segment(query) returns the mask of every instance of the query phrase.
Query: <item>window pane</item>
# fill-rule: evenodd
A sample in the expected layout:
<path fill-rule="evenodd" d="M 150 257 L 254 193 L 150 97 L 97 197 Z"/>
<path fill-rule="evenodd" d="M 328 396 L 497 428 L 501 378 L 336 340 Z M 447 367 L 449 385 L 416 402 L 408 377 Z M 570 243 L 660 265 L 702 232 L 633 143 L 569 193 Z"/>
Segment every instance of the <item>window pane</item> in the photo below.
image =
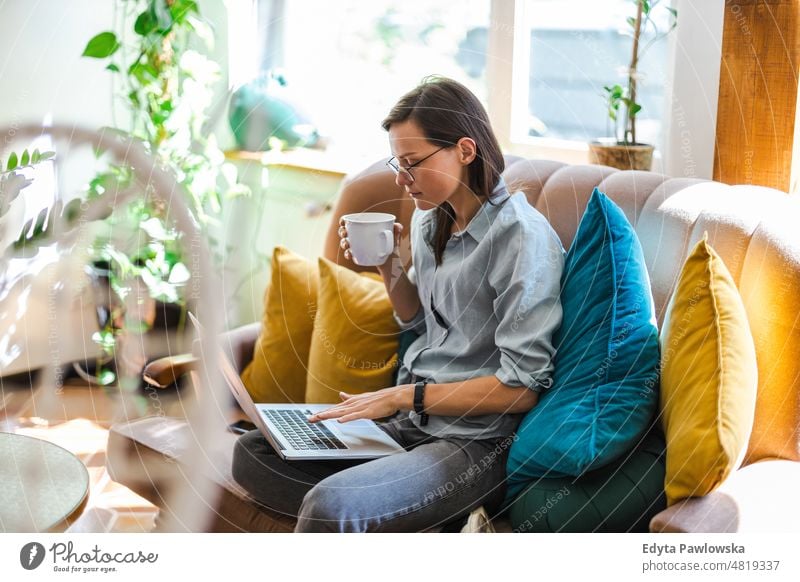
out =
<path fill-rule="evenodd" d="M 626 71 L 630 63 L 632 46 L 631 28 L 625 20 L 636 15 L 635 0 L 572 0 L 569 4 L 556 0 L 527 0 L 526 12 L 530 31 L 530 77 L 528 101 L 529 121 L 527 135 L 583 141 L 613 136 L 614 130 L 606 111 L 603 86 L 617 84 L 625 87 L 627 83 Z M 654 37 L 652 27 L 648 27 L 646 34 L 640 40 L 639 81 L 637 85 L 637 102 L 643 106 L 637 117 L 637 141 L 657 144 L 660 137 L 667 52 L 666 38 L 662 38 L 641 52 Z M 669 28 L 668 0 L 662 0 L 653 10 L 651 16 L 661 34 Z"/>
<path fill-rule="evenodd" d="M 445 0 L 410 1 L 374 0 L 367 2 L 360 0 L 293 0 L 285 3 L 283 64 L 288 87 L 324 134 L 331 136 L 333 148 L 370 159 L 389 154 L 388 140 L 380 124 L 394 103 L 426 75 L 441 74 L 465 83 L 485 104 L 486 89 L 485 57 L 491 0 L 467 0 L 456 3 Z"/>

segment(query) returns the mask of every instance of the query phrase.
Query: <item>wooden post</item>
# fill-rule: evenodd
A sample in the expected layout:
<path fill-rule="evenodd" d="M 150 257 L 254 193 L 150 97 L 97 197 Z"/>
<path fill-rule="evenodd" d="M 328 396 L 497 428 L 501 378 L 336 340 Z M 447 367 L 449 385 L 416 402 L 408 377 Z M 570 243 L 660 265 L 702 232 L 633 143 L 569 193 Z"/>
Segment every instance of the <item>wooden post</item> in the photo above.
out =
<path fill-rule="evenodd" d="M 795 120 L 798 102 L 798 64 L 800 60 L 800 0 L 725 0 L 725 8 L 714 171 L 714 180 L 732 184 L 754 184 L 772 187 L 784 191 L 796 190 L 798 177 L 792 178 L 793 168 L 800 171 L 800 146 L 795 139 Z"/>

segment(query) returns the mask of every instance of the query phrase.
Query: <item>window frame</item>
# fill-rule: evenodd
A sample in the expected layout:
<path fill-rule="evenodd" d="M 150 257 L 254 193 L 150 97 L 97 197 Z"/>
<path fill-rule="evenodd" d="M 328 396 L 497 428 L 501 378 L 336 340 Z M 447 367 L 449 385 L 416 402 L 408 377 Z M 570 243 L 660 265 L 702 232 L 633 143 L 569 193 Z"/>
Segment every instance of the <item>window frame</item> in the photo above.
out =
<path fill-rule="evenodd" d="M 662 143 L 656 144 L 652 170 L 670 175 L 712 179 L 725 0 L 672 0 L 671 4 L 678 10 L 680 26 L 667 37 L 668 78 L 666 83 Z M 530 158 L 545 158 L 573 164 L 588 164 L 588 143 L 581 141 L 516 135 L 512 128 L 526 125 L 515 121 L 527 114 L 530 47 L 530 35 L 525 26 L 527 9 L 526 0 L 490 0 L 490 13 L 486 71 L 486 81 L 489 88 L 486 106 L 495 132 L 505 153 Z M 240 42 L 238 49 L 232 45 L 229 54 L 229 79 L 234 86 L 258 70 L 256 55 L 247 53 Z M 232 14 L 229 22 L 231 37 L 255 35 L 255 16 L 257 0 L 225 0 L 226 7 L 238 6 L 238 20 L 248 14 L 243 30 Z M 692 155 L 686 156 L 687 142 Z"/>
<path fill-rule="evenodd" d="M 652 170 L 659 172 L 711 179 L 713 169 L 713 152 L 715 136 L 724 0 L 672 0 L 672 4 L 683 18 L 691 18 L 691 24 L 678 27 L 667 39 L 668 79 L 666 83 L 662 143 L 656 144 Z M 507 153 L 528 158 L 546 158 L 574 164 L 588 164 L 588 142 L 518 135 L 512 128 L 526 125 L 519 122 L 527 112 L 530 59 L 530 34 L 524 23 L 528 22 L 526 0 L 491 0 L 491 10 L 487 64 L 487 81 L 491 88 L 487 105 L 489 115 L 501 146 Z M 692 172 L 687 171 L 687 161 L 679 159 L 683 156 L 680 150 L 688 123 L 694 128 L 693 139 L 697 159 L 691 161 Z M 698 113 L 687 111 L 688 107 L 677 108 L 675 104 L 692 103 L 695 95 L 704 95 L 705 109 Z M 687 75 L 682 68 L 698 63 L 702 75 Z M 702 28 L 707 34 L 697 35 L 697 28 Z"/>

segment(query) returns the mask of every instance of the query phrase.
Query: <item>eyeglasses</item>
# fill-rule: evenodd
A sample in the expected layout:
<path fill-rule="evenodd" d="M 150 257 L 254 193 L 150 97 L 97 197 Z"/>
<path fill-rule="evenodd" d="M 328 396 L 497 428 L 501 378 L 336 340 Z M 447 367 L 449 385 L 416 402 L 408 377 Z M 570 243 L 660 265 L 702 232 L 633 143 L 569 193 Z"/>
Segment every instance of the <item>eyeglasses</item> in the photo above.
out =
<path fill-rule="evenodd" d="M 451 146 L 442 146 L 427 156 L 411 165 L 406 167 L 400 165 L 396 157 L 391 158 L 385 163 L 397 176 L 401 175 L 413 184 L 414 180 L 414 177 L 410 170 L 420 164 L 440 151 Z"/>

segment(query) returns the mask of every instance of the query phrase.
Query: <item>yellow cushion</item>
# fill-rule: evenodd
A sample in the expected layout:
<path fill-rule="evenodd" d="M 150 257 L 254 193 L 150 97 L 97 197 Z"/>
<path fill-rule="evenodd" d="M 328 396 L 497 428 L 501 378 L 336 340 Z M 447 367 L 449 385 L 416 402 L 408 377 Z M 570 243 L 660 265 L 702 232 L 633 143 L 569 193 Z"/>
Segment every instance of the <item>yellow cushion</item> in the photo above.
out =
<path fill-rule="evenodd" d="M 676 288 L 667 310 L 661 334 L 661 410 L 667 442 L 665 488 L 668 506 L 686 497 L 706 495 L 718 487 L 741 463 L 753 424 L 757 381 L 756 355 L 745 310 L 734 281 L 718 254 L 709 246 L 706 234 L 686 260 Z"/>
<path fill-rule="evenodd" d="M 306 403 L 340 403 L 339 391 L 357 394 L 391 386 L 393 373 L 398 363 L 398 328 L 393 316 L 393 308 L 381 277 L 376 273 L 357 273 L 320 257 L 319 262 L 319 280 L 318 307 L 309 357 Z"/>
<path fill-rule="evenodd" d="M 273 251 L 271 280 L 266 291 L 261 333 L 255 346 L 253 359 L 240 376 L 254 401 L 267 403 L 304 402 L 308 359 L 316 307 L 318 276 L 316 265 L 283 247 L 278 246 Z"/>

